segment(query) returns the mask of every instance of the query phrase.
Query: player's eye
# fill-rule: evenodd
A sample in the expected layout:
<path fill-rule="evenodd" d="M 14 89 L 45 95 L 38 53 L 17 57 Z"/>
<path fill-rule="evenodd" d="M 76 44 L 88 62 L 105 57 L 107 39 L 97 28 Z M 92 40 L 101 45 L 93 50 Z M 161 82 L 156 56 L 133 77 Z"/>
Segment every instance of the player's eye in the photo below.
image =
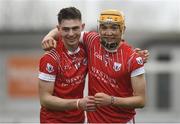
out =
<path fill-rule="evenodd" d="M 108 28 L 104 25 L 100 25 L 100 27 L 102 30 L 106 30 Z"/>
<path fill-rule="evenodd" d="M 77 31 L 81 28 L 78 26 L 74 27 L 72 29 L 73 31 Z"/>
<path fill-rule="evenodd" d="M 118 30 L 119 28 L 119 26 L 117 25 L 112 25 L 111 29 L 112 28 L 114 30 Z"/>
<path fill-rule="evenodd" d="M 64 27 L 61 29 L 66 32 L 69 32 L 70 30 L 70 28 Z"/>

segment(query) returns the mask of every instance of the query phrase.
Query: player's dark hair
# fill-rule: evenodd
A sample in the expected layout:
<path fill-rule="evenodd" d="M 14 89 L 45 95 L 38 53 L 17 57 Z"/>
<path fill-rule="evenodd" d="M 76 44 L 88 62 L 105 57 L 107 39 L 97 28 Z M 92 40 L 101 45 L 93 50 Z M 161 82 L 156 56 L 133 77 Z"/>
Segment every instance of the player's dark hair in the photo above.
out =
<path fill-rule="evenodd" d="M 61 9 L 59 13 L 58 14 L 58 23 L 60 24 L 63 19 L 79 19 L 81 22 L 81 13 L 77 8 L 73 7 L 69 7 Z"/>

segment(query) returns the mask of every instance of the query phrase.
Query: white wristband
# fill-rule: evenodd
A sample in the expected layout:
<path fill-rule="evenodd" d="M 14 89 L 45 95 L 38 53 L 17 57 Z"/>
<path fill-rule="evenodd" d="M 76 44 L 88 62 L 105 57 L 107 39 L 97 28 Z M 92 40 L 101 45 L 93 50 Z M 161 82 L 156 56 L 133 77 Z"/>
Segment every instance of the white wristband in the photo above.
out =
<path fill-rule="evenodd" d="M 76 104 L 78 110 L 79 108 L 79 103 L 80 99 L 77 99 Z"/>

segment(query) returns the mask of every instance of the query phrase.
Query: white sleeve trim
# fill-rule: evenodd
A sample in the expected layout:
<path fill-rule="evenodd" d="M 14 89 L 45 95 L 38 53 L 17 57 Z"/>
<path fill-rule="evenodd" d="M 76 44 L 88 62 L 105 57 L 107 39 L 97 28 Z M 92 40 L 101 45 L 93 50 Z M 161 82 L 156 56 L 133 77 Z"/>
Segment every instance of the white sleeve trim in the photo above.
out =
<path fill-rule="evenodd" d="M 54 75 L 47 74 L 42 72 L 39 72 L 38 78 L 45 81 L 55 82 L 55 80 L 56 76 Z"/>
<path fill-rule="evenodd" d="M 141 74 L 144 74 L 145 73 L 145 69 L 144 66 L 142 67 L 137 69 L 131 72 L 131 77 L 133 77 L 137 76 Z"/>

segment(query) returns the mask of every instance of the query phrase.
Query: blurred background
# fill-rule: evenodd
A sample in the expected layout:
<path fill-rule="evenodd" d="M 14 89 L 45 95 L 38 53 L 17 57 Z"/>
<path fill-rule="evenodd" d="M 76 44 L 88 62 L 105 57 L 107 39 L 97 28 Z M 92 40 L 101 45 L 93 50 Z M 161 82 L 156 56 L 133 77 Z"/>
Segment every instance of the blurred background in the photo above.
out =
<path fill-rule="evenodd" d="M 72 6 L 77 7 L 82 12 L 83 20 L 86 24 L 86 30 L 97 30 L 97 21 L 100 11 L 107 9 L 116 9 L 121 10 L 124 12 L 126 20 L 126 32 L 124 38 L 135 47 L 139 47 L 143 49 L 148 49 L 150 53 L 150 57 L 148 63 L 144 66 L 146 67 L 147 91 L 148 95 L 147 104 L 145 108 L 137 110 L 136 122 L 149 123 L 169 123 L 180 122 L 180 98 L 178 97 L 180 93 L 179 87 L 180 87 L 180 30 L 180 0 L 0 0 L 0 122 L 14 122 L 18 123 L 31 122 L 39 122 L 39 110 L 40 106 L 38 96 L 38 65 L 39 59 L 42 55 L 43 51 L 41 48 L 41 41 L 43 37 L 48 31 L 56 26 L 57 22 L 57 14 L 61 8 Z M 87 94 L 87 85 L 86 87 L 85 94 Z"/>

